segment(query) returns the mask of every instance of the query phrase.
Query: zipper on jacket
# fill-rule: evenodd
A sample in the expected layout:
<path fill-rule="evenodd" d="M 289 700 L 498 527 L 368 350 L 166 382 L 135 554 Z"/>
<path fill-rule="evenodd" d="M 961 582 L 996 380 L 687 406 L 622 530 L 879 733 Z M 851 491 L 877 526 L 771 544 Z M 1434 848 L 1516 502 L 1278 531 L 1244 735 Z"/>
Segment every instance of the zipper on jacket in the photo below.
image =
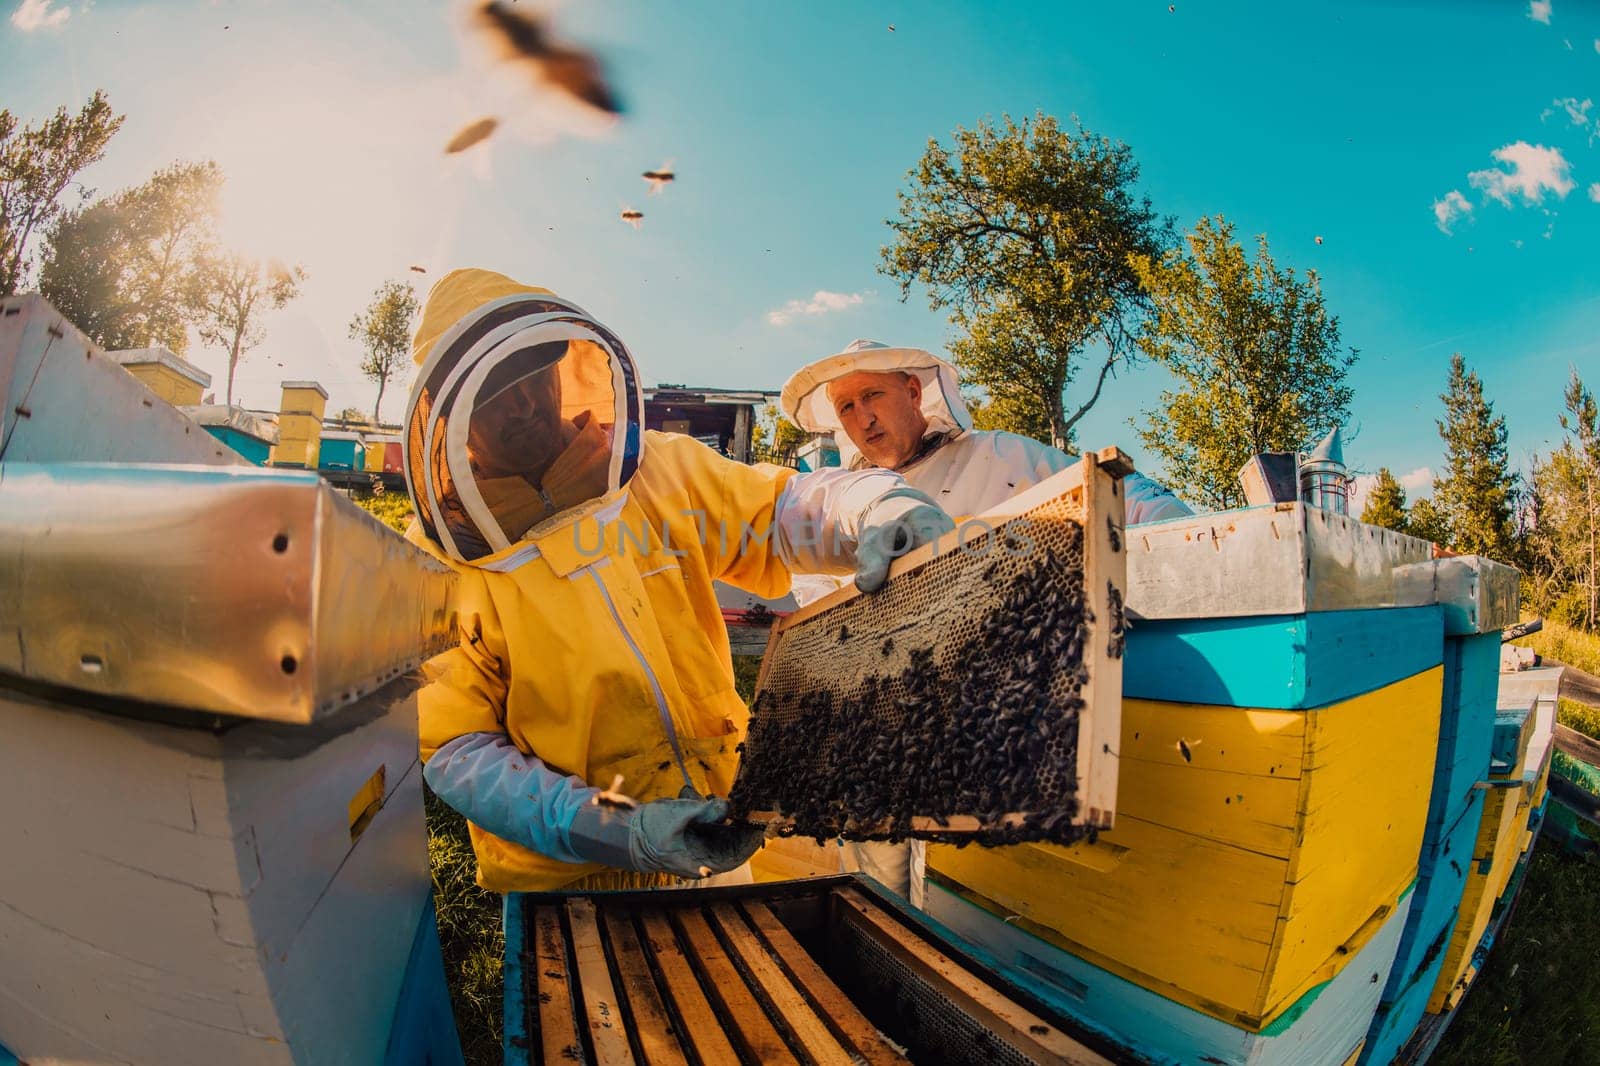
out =
<path fill-rule="evenodd" d="M 639 647 L 627 629 L 607 589 L 597 573 L 591 568 L 585 571 L 595 582 L 616 624 L 649 680 L 656 702 L 660 719 L 673 751 L 678 768 L 686 786 L 693 788 L 693 783 L 688 772 L 666 700 L 657 678 Z"/>

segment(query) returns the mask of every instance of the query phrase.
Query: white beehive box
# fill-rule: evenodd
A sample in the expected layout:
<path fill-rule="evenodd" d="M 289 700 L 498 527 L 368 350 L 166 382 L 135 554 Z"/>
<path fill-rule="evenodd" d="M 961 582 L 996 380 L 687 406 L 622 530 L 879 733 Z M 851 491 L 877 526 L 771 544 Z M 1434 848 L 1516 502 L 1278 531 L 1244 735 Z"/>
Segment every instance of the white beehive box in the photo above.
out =
<path fill-rule="evenodd" d="M 5 465 L 0 476 L 0 715 L 0 855 L 0 1045 L 27 1060 L 199 1063 L 381 1062 L 406 962 L 429 889 L 412 669 L 449 640 L 452 575 L 309 475 L 219 468 Z M 299 546 L 298 553 L 271 550 L 278 535 Z M 293 646 L 297 667 L 285 674 L 282 648 Z"/>

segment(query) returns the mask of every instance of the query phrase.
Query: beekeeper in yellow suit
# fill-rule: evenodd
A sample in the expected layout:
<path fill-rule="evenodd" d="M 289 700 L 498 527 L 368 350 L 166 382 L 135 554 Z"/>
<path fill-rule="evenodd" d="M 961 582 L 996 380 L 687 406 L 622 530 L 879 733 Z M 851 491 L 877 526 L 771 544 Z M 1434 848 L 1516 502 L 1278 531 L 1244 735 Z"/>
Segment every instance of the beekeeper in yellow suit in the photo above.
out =
<path fill-rule="evenodd" d="M 417 518 L 407 536 L 460 572 L 459 646 L 430 662 L 418 702 L 424 774 L 430 788 L 469 819 L 481 886 L 498 891 L 645 887 L 740 870 L 762 841 L 759 830 L 726 823 L 726 802 L 749 713 L 735 690 L 728 642 L 712 583 L 719 579 L 766 598 L 783 594 L 795 569 L 851 574 L 868 592 L 884 582 L 892 557 L 954 528 L 948 515 L 891 471 L 828 471 L 811 474 L 732 462 L 686 436 L 646 431 L 637 368 L 622 341 L 576 304 L 488 271 L 449 273 L 430 292 L 413 345 L 420 371 L 407 405 L 404 472 Z"/>

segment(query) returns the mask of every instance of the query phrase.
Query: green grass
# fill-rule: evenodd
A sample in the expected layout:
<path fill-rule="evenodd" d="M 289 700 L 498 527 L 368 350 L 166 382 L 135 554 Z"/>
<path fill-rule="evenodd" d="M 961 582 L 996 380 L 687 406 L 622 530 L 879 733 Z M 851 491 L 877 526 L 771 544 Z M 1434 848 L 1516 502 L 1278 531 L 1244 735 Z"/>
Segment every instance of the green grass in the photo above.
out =
<path fill-rule="evenodd" d="M 352 501 L 398 532 L 404 533 L 412 515 L 412 510 L 408 496 L 405 492 L 385 491 L 380 493 L 362 492 L 353 492 L 350 497 Z"/>
<path fill-rule="evenodd" d="M 1539 632 L 1514 641 L 1518 645 L 1531 648 L 1541 656 L 1554 659 L 1589 673 L 1600 675 L 1600 635 L 1586 632 L 1561 623 L 1546 620 Z"/>
<path fill-rule="evenodd" d="M 1595 709 L 1568 699 L 1562 698 L 1558 700 L 1557 722 L 1600 741 L 1600 709 Z"/>
<path fill-rule="evenodd" d="M 1593 919 L 1600 904 L 1600 865 L 1564 855 L 1554 843 L 1541 840 L 1536 849 L 1519 902 L 1429 1066 L 1565 1066 L 1600 1061 L 1600 924 Z"/>
<path fill-rule="evenodd" d="M 1600 741 L 1600 709 L 1596 709 L 1565 698 L 1560 698 L 1558 701 L 1557 722 Z"/>
<path fill-rule="evenodd" d="M 501 895 L 478 888 L 475 882 L 476 865 L 464 818 L 426 789 L 425 806 L 434 896 L 446 974 L 458 1033 L 467 1066 L 494 1066 L 502 1061 L 502 1003 L 504 936 L 501 920 Z"/>
<path fill-rule="evenodd" d="M 732 655 L 736 690 L 747 705 L 753 701 L 761 657 L 756 655 Z"/>

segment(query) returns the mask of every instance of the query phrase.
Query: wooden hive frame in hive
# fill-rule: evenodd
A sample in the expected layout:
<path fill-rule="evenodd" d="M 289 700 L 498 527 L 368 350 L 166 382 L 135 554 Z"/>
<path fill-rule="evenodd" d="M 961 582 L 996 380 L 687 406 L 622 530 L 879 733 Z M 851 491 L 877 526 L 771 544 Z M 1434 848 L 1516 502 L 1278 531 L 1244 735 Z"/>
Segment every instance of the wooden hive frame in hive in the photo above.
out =
<path fill-rule="evenodd" d="M 592 1063 L 602 1066 L 772 1065 L 887 1066 L 909 1062 L 1107 1066 L 1127 1061 L 1118 1049 L 1083 1031 L 954 942 L 941 937 L 925 920 L 901 911 L 860 878 L 837 876 L 779 885 L 693 888 L 677 891 L 511 894 L 506 907 L 505 1061 L 510 1066 Z"/>
<path fill-rule="evenodd" d="M 1109 447 L 983 514 L 963 521 L 956 533 L 897 559 L 884 588 L 870 595 L 843 588 L 792 614 L 774 629 L 759 674 L 751 727 L 732 797 L 737 815 L 788 833 L 1009 843 L 1027 839 L 1065 842 L 1112 825 L 1115 810 L 1125 617 L 1122 477 L 1133 468 L 1124 453 Z M 904 726 L 913 713 L 926 724 L 920 733 Z"/>

